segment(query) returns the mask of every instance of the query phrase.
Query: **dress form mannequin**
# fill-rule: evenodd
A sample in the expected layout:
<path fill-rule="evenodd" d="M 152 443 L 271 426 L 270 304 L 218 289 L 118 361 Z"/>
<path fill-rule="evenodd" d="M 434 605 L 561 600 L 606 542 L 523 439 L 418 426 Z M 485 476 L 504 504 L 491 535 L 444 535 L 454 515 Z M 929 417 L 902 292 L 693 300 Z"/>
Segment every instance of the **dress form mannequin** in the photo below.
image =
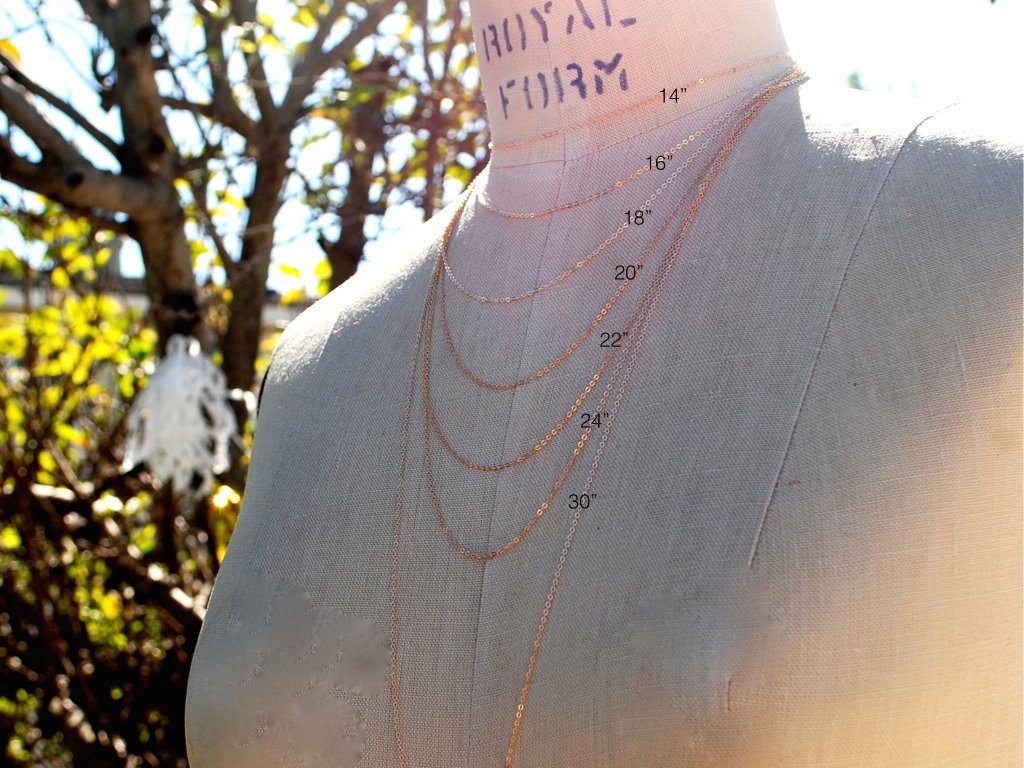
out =
<path fill-rule="evenodd" d="M 1015 764 L 1021 749 L 1020 151 L 997 122 L 966 111 L 821 88 L 811 81 L 776 95 L 745 131 L 700 208 L 658 309 L 570 553 L 533 681 L 515 764 L 519 768 L 856 766 L 988 768 Z M 190 676 L 186 721 L 191 766 L 400 766 L 389 696 L 392 556 L 404 417 L 420 319 L 450 206 L 415 233 L 388 273 L 361 273 L 292 322 L 276 349 L 261 407 L 245 503 L 209 608 Z M 472 12 L 496 150 L 479 186 L 490 205 L 510 212 L 542 211 L 589 197 L 730 110 L 789 65 L 777 60 L 690 88 L 677 102 L 658 103 L 658 93 L 780 54 L 786 49 L 770 2 L 638 2 L 476 0 Z M 406 753 L 415 768 L 503 766 L 537 626 L 570 522 L 568 496 L 582 484 L 594 447 L 527 540 L 509 555 L 482 565 L 458 558 L 439 532 L 422 472 L 422 404 L 415 398 L 400 548 L 400 689 Z M 481 305 L 446 287 L 448 318 L 460 353 L 472 370 L 491 382 L 513 382 L 543 368 L 584 330 L 615 288 L 613 266 L 634 263 L 654 232 L 634 227 L 565 283 L 519 303 Z M 511 297 L 554 279 L 600 244 L 666 178 L 653 171 L 606 196 L 551 216 L 521 222 L 469 201 L 447 254 L 454 273 L 478 294 Z M 565 413 L 603 357 L 596 338 L 545 379 L 507 394 L 479 390 L 453 364 L 436 328 L 431 385 L 439 421 L 458 448 L 479 463 L 506 463 L 527 450 Z M 534 459 L 506 472 L 479 474 L 457 464 L 433 441 L 432 462 L 447 520 L 471 550 L 486 552 L 507 544 L 550 491 L 579 433 L 577 422 Z M 699 161 L 649 207 L 656 226 L 684 196 Z M 600 330 L 623 328 L 647 275 L 627 290 Z M 579 73 L 588 92 L 568 84 Z"/>

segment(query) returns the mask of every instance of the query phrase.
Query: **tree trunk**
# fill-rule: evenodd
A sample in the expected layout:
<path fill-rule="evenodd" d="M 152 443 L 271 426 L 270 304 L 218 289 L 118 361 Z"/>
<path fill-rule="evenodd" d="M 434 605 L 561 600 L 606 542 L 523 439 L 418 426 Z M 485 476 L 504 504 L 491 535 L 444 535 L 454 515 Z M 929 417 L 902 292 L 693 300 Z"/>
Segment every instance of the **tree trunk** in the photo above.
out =
<path fill-rule="evenodd" d="M 255 378 L 255 367 L 262 327 L 262 312 L 266 297 L 266 286 L 274 237 L 274 221 L 280 208 L 282 191 L 289 172 L 289 135 L 285 133 L 269 137 L 261 147 L 253 189 L 247 201 L 248 219 L 242 238 L 241 258 L 231 269 L 229 280 L 232 293 L 227 327 L 220 344 L 223 355 L 223 367 L 229 388 L 250 391 Z M 233 444 L 231 451 L 231 472 L 227 483 L 240 492 L 244 488 L 244 471 L 239 465 L 240 447 Z M 240 429 L 249 416 L 244 403 L 233 400 L 232 406 Z"/>
<path fill-rule="evenodd" d="M 119 155 L 123 175 L 145 181 L 151 186 L 156 202 L 155 208 L 132 215 L 132 222 L 145 264 L 147 289 L 152 305 L 152 316 L 158 332 L 162 350 L 173 333 L 192 334 L 209 344 L 209 340 L 197 326 L 202 322 L 197 305 L 197 287 L 192 267 L 190 250 L 184 232 L 185 216 L 174 188 L 175 170 L 174 147 L 163 112 L 163 102 L 158 88 L 152 47 L 155 31 L 149 0 L 126 0 L 122 3 L 102 7 L 116 18 L 105 30 L 114 52 L 116 79 L 114 93 L 119 109 L 124 139 Z"/>
<path fill-rule="evenodd" d="M 146 290 L 151 303 L 151 316 L 158 334 L 160 349 L 164 350 L 170 337 L 175 334 L 196 336 L 205 352 L 212 353 L 213 337 L 203 320 L 197 299 L 197 283 L 192 269 L 189 245 L 185 235 L 185 217 L 172 188 L 168 194 L 161 195 L 166 201 L 162 209 L 154 212 L 152 216 L 137 217 L 132 220 L 133 233 L 141 249 L 145 268 Z"/>
<path fill-rule="evenodd" d="M 345 201 L 338 211 L 341 222 L 341 229 L 339 237 L 336 241 L 329 241 L 321 237 L 320 244 L 331 266 L 330 288 L 333 290 L 354 275 L 363 256 L 367 240 L 364 229 L 367 212 L 374 208 L 369 198 L 373 179 L 371 167 L 373 160 L 373 155 L 360 154 L 353 156 L 349 163 L 350 177 L 346 192 Z"/>

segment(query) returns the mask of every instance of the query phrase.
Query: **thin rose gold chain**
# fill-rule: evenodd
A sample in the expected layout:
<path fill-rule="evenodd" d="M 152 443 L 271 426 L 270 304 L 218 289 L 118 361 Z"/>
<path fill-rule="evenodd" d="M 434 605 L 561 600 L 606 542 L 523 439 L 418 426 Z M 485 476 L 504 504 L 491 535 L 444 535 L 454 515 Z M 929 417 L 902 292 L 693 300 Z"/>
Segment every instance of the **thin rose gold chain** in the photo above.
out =
<path fill-rule="evenodd" d="M 446 317 L 443 310 L 443 282 L 439 278 L 432 281 L 428 299 L 431 309 L 425 330 L 427 340 L 424 348 L 423 395 L 425 418 L 434 431 L 442 445 L 452 458 L 468 468 L 485 472 L 499 472 L 522 464 L 547 447 L 564 428 L 587 400 L 609 364 L 614 358 L 616 350 L 612 349 L 598 370 L 559 422 L 529 450 L 504 464 L 484 464 L 472 461 L 461 454 L 446 435 L 437 418 L 433 405 L 430 386 L 431 356 L 434 316 L 433 305 L 439 291 L 442 310 L 442 321 L 449 350 L 459 367 L 472 381 L 486 388 L 499 391 L 509 391 L 533 382 L 543 377 L 567 360 L 604 319 L 628 285 L 629 280 L 620 287 L 584 333 L 569 348 L 541 370 L 526 378 L 511 384 L 492 384 L 477 377 L 464 365 L 447 330 Z M 443 235 L 440 260 L 449 249 L 456 222 L 465 206 L 468 197 L 464 197 Z M 684 196 L 676 206 L 643 255 L 645 262 L 685 201 Z M 772 89 L 762 91 L 747 102 L 746 108 L 755 103 Z M 666 188 L 682 169 L 678 169 L 661 187 Z M 780 83 L 784 78 L 775 78 Z"/>
<path fill-rule="evenodd" d="M 436 285 L 436 302 L 439 309 L 438 313 L 448 349 L 455 363 L 470 380 L 482 387 L 494 391 L 511 391 L 544 377 L 572 355 L 603 321 L 632 281 L 625 281 L 614 291 L 610 300 L 602 307 L 586 330 L 569 345 L 564 352 L 543 368 L 531 375 L 518 381 L 505 384 L 495 384 L 481 379 L 468 368 L 458 352 L 447 320 L 447 316 L 444 285 L 445 281 L 439 280 Z M 681 206 L 683 202 L 679 202 L 642 254 L 637 264 L 640 265 L 646 262 Z M 687 195 L 691 193 L 700 177 L 690 185 Z M 434 300 L 434 292 L 429 299 Z"/>
<path fill-rule="evenodd" d="M 574 448 L 566 465 L 548 496 L 517 536 L 502 548 L 485 554 L 471 552 L 460 543 L 447 524 L 433 478 L 432 465 L 429 446 L 429 427 L 440 429 L 431 405 L 428 409 L 431 415 L 424 419 L 424 454 L 427 484 L 440 528 L 454 549 L 467 560 L 482 561 L 495 559 L 506 554 L 524 541 L 532 529 L 547 510 L 571 472 L 591 433 L 593 426 L 586 429 Z M 542 442 L 546 446 L 568 421 L 588 396 L 613 359 L 620 358 L 624 347 L 614 348 L 607 354 L 598 371 L 562 421 Z M 700 180 L 700 175 L 692 184 L 686 196 L 680 200 L 656 235 L 644 258 L 652 251 L 675 219 Z M 606 393 L 596 407 L 596 412 L 602 412 L 608 397 L 606 388 Z M 425 356 L 430 344 L 429 329 L 426 335 Z M 626 326 L 627 335 L 633 323 L 632 317 Z M 443 294 L 443 280 L 438 282 Z M 430 400 L 429 389 L 424 396 Z M 432 302 L 433 297 L 428 295 L 428 302 Z M 433 315 L 433 307 L 427 313 Z M 616 372 L 622 366 L 616 364 Z M 482 465 L 474 465 L 470 468 L 478 468 Z"/>
<path fill-rule="evenodd" d="M 431 354 L 435 297 L 438 292 L 443 296 L 443 281 L 435 279 L 428 295 L 429 313 L 424 331 L 425 335 L 423 381 L 424 424 L 432 428 L 442 445 L 452 458 L 468 468 L 484 472 L 499 472 L 522 464 L 547 447 L 564 428 L 587 400 L 611 363 L 622 349 L 612 347 L 588 383 L 557 424 L 527 452 L 504 464 L 490 465 L 473 462 L 461 454 L 446 435 L 434 409 L 430 384 L 431 380 L 432 358 Z M 448 346 L 458 366 L 476 383 L 486 388 L 499 391 L 509 391 L 533 382 L 545 375 L 567 359 L 593 331 L 611 308 L 628 283 L 624 283 L 616 292 L 616 296 L 600 311 L 588 330 L 561 355 L 542 370 L 527 378 L 508 385 L 495 385 L 478 378 L 464 366 L 453 345 Z M 645 261 L 676 217 L 686 201 L 685 195 L 676 205 L 643 255 Z M 628 334 L 632 323 L 632 318 L 623 329 Z M 547 507 L 543 505 L 538 511 L 538 518 Z M 699 176 L 691 186 L 691 191 L 700 180 Z"/>
<path fill-rule="evenodd" d="M 499 143 L 489 142 L 490 150 L 503 150 L 535 144 L 554 138 L 560 138 L 569 133 L 586 128 L 591 128 L 613 121 L 660 102 L 656 97 L 634 105 L 614 111 L 575 125 L 555 130 L 533 137 L 524 138 L 513 142 Z M 710 76 L 705 76 L 685 85 L 680 89 L 686 91 L 705 84 L 767 64 L 793 58 L 789 51 L 743 65 L 731 68 Z"/>
<path fill-rule="evenodd" d="M 446 343 L 453 360 L 467 378 L 483 388 L 493 391 L 511 391 L 544 377 L 572 355 L 586 340 L 607 316 L 632 281 L 624 281 L 596 316 L 588 328 L 560 355 L 537 372 L 516 382 L 497 384 L 483 380 L 470 370 L 458 352 L 447 319 L 445 281 L 439 281 L 438 299 L 439 314 Z M 454 229 L 443 238 L 440 258 L 451 281 L 458 286 L 463 293 L 479 301 L 496 302 L 509 302 L 531 297 L 558 283 L 583 266 L 606 245 L 616 239 L 627 225 L 623 225 L 600 247 L 558 278 L 533 290 L 515 297 L 493 298 L 482 297 L 469 293 L 450 271 L 446 257 Z M 651 197 L 640 206 L 643 210 L 672 183 L 675 179 L 729 123 L 723 123 L 661 186 Z M 645 264 L 682 203 L 679 203 L 643 253 L 637 265 Z M 760 92 L 753 98 L 724 117 L 729 117 L 747 107 L 765 93 L 767 89 Z M 701 176 L 700 172 L 685 195 L 690 195 Z M 454 217 L 459 218 L 464 206 L 460 206 Z"/>
<path fill-rule="evenodd" d="M 615 191 L 625 187 L 653 170 L 650 166 L 641 166 L 625 178 L 615 181 L 604 188 L 586 197 L 539 211 L 521 212 L 508 211 L 494 206 L 483 189 L 476 190 L 475 199 L 480 206 L 498 216 L 515 220 L 531 220 L 548 217 L 561 212 L 578 208 L 602 198 Z M 703 135 L 716 124 L 735 113 L 734 109 L 691 134 L 686 138 L 658 154 L 664 156 L 673 155 Z M 741 92 L 737 91 L 726 98 Z"/>
<path fill-rule="evenodd" d="M 466 286 L 457 278 L 452 269 L 448 257 L 449 245 L 444 245 L 440 257 L 447 277 L 464 295 L 480 303 L 510 303 L 526 299 L 551 288 L 561 283 L 613 244 L 631 224 L 627 221 L 619 226 L 605 241 L 565 272 L 542 285 L 514 296 L 500 297 L 488 297 L 476 294 Z M 711 130 L 711 134 L 669 177 L 658 189 L 641 204 L 637 208 L 646 209 L 672 184 L 676 177 L 696 159 L 725 128 L 729 120 L 759 96 L 766 92 L 779 80 L 779 75 L 757 86 L 760 90 L 752 99 L 722 115 L 704 127 L 677 144 L 673 150 L 677 150 L 691 143 L 697 138 Z M 570 204 L 550 211 L 570 209 L 597 197 L 593 197 L 579 203 Z M 470 185 L 479 201 L 479 193 L 476 187 L 477 177 Z M 534 218 L 531 216 L 510 216 L 510 218 Z M 672 149 L 665 154 L 674 154 Z M 461 220 L 461 209 L 457 217 Z"/>
<path fill-rule="evenodd" d="M 779 83 L 777 89 L 752 106 L 725 141 L 700 187 L 680 228 L 680 232 L 659 268 L 656 279 L 644 294 L 641 304 L 645 309 L 636 341 L 629 344 L 630 362 L 613 407 L 617 414 L 626 387 L 637 362 L 647 328 L 671 268 L 707 191 L 733 149 L 739 137 L 756 115 L 771 99 L 785 88 L 802 81 L 806 77 L 801 71 L 795 70 L 787 79 Z M 402 768 L 410 768 L 403 735 L 400 701 L 398 600 L 401 529 L 405 498 L 405 486 L 411 418 L 420 351 L 423 346 L 428 309 L 425 305 L 410 376 L 399 477 L 391 584 L 391 630 L 390 634 L 391 692 L 397 750 Z M 575 533 L 583 511 L 582 507 L 575 512 L 540 620 L 518 705 L 504 768 L 513 768 L 525 714 L 527 701 L 546 628 Z M 588 479 L 588 488 L 592 485 L 601 456 L 599 452 Z M 603 451 L 612 423 L 611 419 L 598 451 Z M 439 277 L 436 264 L 433 279 Z"/>
<path fill-rule="evenodd" d="M 472 462 L 459 453 L 444 433 L 434 411 L 430 383 L 434 304 L 438 291 L 443 295 L 444 281 L 437 276 L 436 271 L 428 293 L 424 351 L 423 401 L 425 414 L 424 427 L 424 454 L 426 461 L 430 461 L 428 426 L 432 428 L 449 455 L 464 466 L 479 471 L 494 472 L 520 465 L 548 446 L 588 398 L 612 361 L 622 349 L 614 347 L 605 358 L 597 372 L 565 415 L 549 433 L 529 451 L 504 465 L 488 465 Z M 497 558 L 512 550 L 522 542 L 547 510 L 571 471 L 590 434 L 589 429 L 584 432 L 570 456 L 565 467 L 548 496 L 537 509 L 521 531 L 505 546 L 486 554 L 471 552 L 462 545 L 447 524 L 434 484 L 431 465 L 426 467 L 426 477 L 436 515 L 443 534 L 458 553 L 467 559 L 484 561 Z M 644 254 L 645 259 L 657 244 L 693 191 L 714 165 L 716 158 L 710 161 L 698 175 L 687 192 L 674 207 Z M 628 339 L 640 312 L 640 304 L 631 315 L 624 329 L 624 338 Z M 762 92 L 745 105 L 750 108 L 766 97 L 766 92 Z M 601 414 L 606 401 L 604 397 L 595 409 Z M 792 74 L 778 80 L 791 78 Z"/>

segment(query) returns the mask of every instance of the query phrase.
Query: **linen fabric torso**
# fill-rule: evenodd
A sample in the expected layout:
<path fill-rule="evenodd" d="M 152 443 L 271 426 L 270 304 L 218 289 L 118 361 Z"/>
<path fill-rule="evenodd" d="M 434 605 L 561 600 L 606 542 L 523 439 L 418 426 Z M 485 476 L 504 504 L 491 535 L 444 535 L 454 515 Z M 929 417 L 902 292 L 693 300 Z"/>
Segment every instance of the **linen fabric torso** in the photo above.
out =
<path fill-rule="evenodd" d="M 570 554 L 535 675 L 516 763 L 517 768 L 720 767 L 1003 768 L 1021 750 L 1021 419 L 1021 148 L 992 121 L 979 130 L 972 112 L 825 88 L 812 81 L 777 97 L 748 129 L 702 206 L 662 300 Z M 365 269 L 292 322 L 275 351 L 260 412 L 243 508 L 206 615 L 189 680 L 186 726 L 192 768 L 311 766 L 398 768 L 389 694 L 390 575 L 403 418 L 423 300 L 450 207 L 419 228 L 386 268 Z M 414 419 L 401 550 L 400 636 L 402 708 L 408 752 L 415 768 L 478 768 L 503 765 L 527 660 L 571 515 L 563 494 L 521 548 L 484 566 L 459 559 L 440 535 L 423 480 L 421 432 Z M 608 270 L 640 250 L 625 244 L 567 285 L 508 309 L 476 306 L 449 290 L 452 331 L 468 364 L 491 381 L 513 381 L 541 368 L 579 334 L 615 287 Z M 560 418 L 596 366 L 596 342 L 539 383 L 499 396 L 466 382 L 435 338 L 434 390 L 441 422 L 466 454 L 496 463 L 523 453 Z M 605 237 L 625 209 L 620 195 L 542 231 L 546 248 L 525 248 L 514 223 L 467 212 L 466 236 L 453 242 L 452 262 L 479 292 L 509 295 L 555 276 Z M 517 533 L 556 480 L 579 429 L 521 468 L 485 477 L 453 464 L 434 442 L 435 472 L 449 522 L 475 551 L 496 549 Z M 625 298 L 606 326 L 621 324 L 633 302 Z M 569 201 L 587 191 L 569 181 L 558 193 Z"/>

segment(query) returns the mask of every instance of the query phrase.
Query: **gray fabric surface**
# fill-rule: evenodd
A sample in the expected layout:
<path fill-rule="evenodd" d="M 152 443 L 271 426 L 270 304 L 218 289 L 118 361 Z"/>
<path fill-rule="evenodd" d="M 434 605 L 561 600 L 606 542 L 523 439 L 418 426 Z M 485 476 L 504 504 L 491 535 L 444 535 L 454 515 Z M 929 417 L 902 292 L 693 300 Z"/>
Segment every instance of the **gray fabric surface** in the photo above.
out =
<path fill-rule="evenodd" d="M 1021 147 L 995 123 L 961 107 L 940 108 L 808 84 L 781 94 L 752 124 L 705 201 L 663 298 L 573 548 L 540 656 L 516 764 L 522 768 L 846 766 L 994 768 L 1012 765 L 1021 748 Z M 381 271 L 360 273 L 290 324 L 275 353 L 260 413 L 244 506 L 207 613 L 189 680 L 186 725 L 193 768 L 237 766 L 398 766 L 388 691 L 389 582 L 401 436 L 409 371 L 427 284 L 449 208 L 409 236 L 412 246 Z M 401 569 L 402 696 L 408 751 L 416 768 L 502 766 L 535 631 L 570 519 L 563 494 L 519 550 L 484 567 L 456 558 L 440 536 L 423 482 L 419 422 L 414 421 Z M 453 332 L 469 365 L 493 381 L 510 381 L 539 369 L 580 333 L 613 289 L 604 266 L 515 308 L 480 307 L 449 290 Z M 508 396 L 482 392 L 465 381 L 436 340 L 434 388 L 440 420 L 465 454 L 483 461 L 509 460 L 531 446 L 564 413 L 593 369 L 598 353 L 578 354 L 548 378 Z M 510 293 L 554 277 L 606 236 L 622 202 L 609 199 L 534 234 L 470 210 L 452 248 L 452 261 L 477 291 Z M 578 433 L 567 429 L 541 457 L 516 470 L 484 476 L 454 465 L 435 443 L 433 456 L 448 519 L 472 549 L 496 548 L 516 534 L 555 481 Z M 635 297 L 616 307 L 606 327 L 620 327 Z M 626 244 L 600 263 L 619 263 L 636 249 Z M 583 482 L 592 448 L 573 477 Z"/>

